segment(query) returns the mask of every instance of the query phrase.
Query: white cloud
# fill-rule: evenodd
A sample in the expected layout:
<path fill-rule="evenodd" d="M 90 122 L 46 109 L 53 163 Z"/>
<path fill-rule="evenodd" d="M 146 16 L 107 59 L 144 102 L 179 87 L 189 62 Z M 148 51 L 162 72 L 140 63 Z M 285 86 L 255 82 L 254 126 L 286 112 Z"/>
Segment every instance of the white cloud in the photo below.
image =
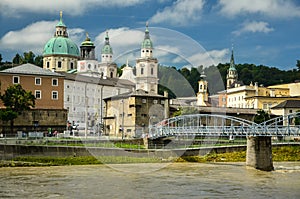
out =
<path fill-rule="evenodd" d="M 55 31 L 55 27 L 58 21 L 40 21 L 29 25 L 20 30 L 12 31 L 5 34 L 0 40 L 0 50 L 10 50 L 16 52 L 24 52 L 33 51 L 37 55 L 41 55 L 44 47 L 47 41 L 53 37 Z M 69 36 L 75 43 L 79 44 L 81 40 L 84 30 L 77 28 L 75 29 L 68 29 Z"/>
<path fill-rule="evenodd" d="M 108 32 L 111 47 L 113 48 L 114 58 L 117 62 L 124 63 L 126 63 L 127 58 L 129 60 L 130 64 L 132 64 L 132 60 L 135 60 L 136 56 L 139 52 L 141 43 L 143 40 L 144 34 L 142 31 L 126 28 L 128 27 L 120 27 L 122 28 L 115 29 L 111 29 L 107 30 Z M 102 32 L 97 35 L 95 39 L 95 45 L 99 47 L 97 49 L 96 47 L 96 52 L 100 57 L 101 50 L 102 46 L 103 48 L 106 32 Z"/>
<path fill-rule="evenodd" d="M 68 12 L 71 15 L 79 15 L 84 13 L 88 9 L 97 7 L 101 8 L 110 7 L 126 7 L 135 5 L 140 4 L 144 2 L 144 0 L 62 0 L 58 1 L 48 0 L 0 0 L 0 11 L 1 15 L 12 16 L 20 16 L 20 13 L 28 12 L 41 13 L 57 13 L 61 10 Z"/>
<path fill-rule="evenodd" d="M 274 30 L 273 28 L 267 27 L 270 25 L 266 22 L 260 21 L 261 22 L 253 21 L 251 22 L 245 22 L 242 27 L 242 28 L 233 32 L 233 34 L 238 35 L 242 34 L 243 33 L 251 32 L 253 33 L 257 32 L 268 33 Z"/>
<path fill-rule="evenodd" d="M 242 14 L 262 14 L 270 17 L 279 18 L 296 17 L 300 17 L 300 7 L 295 5 L 291 0 L 219 0 L 218 6 L 220 7 L 220 11 L 223 15 L 231 17 Z"/>
<path fill-rule="evenodd" d="M 155 15 L 150 18 L 150 22 L 156 24 L 165 22 L 174 25 L 182 26 L 183 25 L 188 25 L 188 24 L 197 20 L 200 19 L 200 18 L 204 3 L 204 0 L 177 0 L 172 6 L 164 8 L 162 11 L 158 11 Z"/>
<path fill-rule="evenodd" d="M 198 66 L 202 65 L 205 67 L 211 66 L 212 65 L 216 65 L 220 63 L 225 63 L 229 62 L 229 57 L 228 55 L 230 51 L 228 50 L 230 49 L 224 49 L 220 50 L 213 50 L 204 52 L 196 53 L 187 59 L 194 63 L 198 63 L 198 64 L 194 66 Z"/>

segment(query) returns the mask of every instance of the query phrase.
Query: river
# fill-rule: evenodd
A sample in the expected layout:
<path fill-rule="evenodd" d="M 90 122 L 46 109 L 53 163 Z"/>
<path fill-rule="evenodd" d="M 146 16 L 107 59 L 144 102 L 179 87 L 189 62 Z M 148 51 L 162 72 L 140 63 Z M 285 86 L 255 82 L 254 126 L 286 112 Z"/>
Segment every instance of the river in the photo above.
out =
<path fill-rule="evenodd" d="M 275 171 L 271 172 L 265 172 L 252 169 L 246 168 L 244 163 L 216 163 L 212 164 L 192 163 L 155 164 L 151 163 L 147 164 L 100 165 L 80 166 L 31 167 L 5 168 L 0 168 L 0 198 L 61 198 L 65 199 L 74 198 L 96 198 L 107 199 L 124 198 L 128 199 L 145 198 L 173 199 L 180 198 L 286 198 L 300 198 L 300 162 L 281 162 L 279 163 L 274 163 Z"/>

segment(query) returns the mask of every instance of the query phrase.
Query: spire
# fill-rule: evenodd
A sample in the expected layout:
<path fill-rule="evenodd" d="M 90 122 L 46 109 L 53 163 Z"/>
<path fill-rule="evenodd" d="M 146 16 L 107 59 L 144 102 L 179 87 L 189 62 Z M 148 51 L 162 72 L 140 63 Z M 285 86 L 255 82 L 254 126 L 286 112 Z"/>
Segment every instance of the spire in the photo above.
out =
<path fill-rule="evenodd" d="M 152 40 L 151 42 L 150 35 L 148 27 L 148 22 L 146 22 L 146 26 L 144 40 L 143 40 L 141 48 L 144 49 L 152 49 L 153 47 Z"/>
<path fill-rule="evenodd" d="M 63 22 L 63 21 L 62 17 L 63 13 L 64 12 L 60 11 L 60 20 L 56 26 L 57 27 L 66 27 L 66 26 Z"/>
<path fill-rule="evenodd" d="M 106 30 L 105 43 L 105 45 L 109 45 L 109 41 L 108 30 Z"/>
<path fill-rule="evenodd" d="M 233 43 L 232 45 L 232 50 L 231 54 L 230 65 L 229 70 L 236 70 L 235 67 L 234 56 L 233 47 Z"/>
<path fill-rule="evenodd" d="M 60 21 L 62 21 L 62 13 L 64 12 L 60 11 Z"/>
<path fill-rule="evenodd" d="M 149 31 L 148 26 L 148 22 L 146 22 L 145 36 L 144 39 L 150 39 Z"/>

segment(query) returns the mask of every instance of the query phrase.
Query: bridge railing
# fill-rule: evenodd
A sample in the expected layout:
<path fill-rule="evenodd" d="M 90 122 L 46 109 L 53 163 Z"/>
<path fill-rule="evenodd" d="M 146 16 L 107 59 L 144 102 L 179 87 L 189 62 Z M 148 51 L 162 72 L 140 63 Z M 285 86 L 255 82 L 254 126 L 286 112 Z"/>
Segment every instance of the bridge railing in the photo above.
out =
<path fill-rule="evenodd" d="M 181 136 L 300 136 L 300 125 L 289 125 L 292 118 L 300 117 L 300 113 L 295 113 L 290 115 L 286 116 L 279 117 L 259 124 L 254 123 L 254 122 L 230 116 L 222 115 L 197 114 L 193 115 L 185 115 L 179 116 L 172 118 L 167 119 L 160 122 L 155 125 L 149 127 L 149 137 L 155 138 L 156 137 Z M 282 125 L 283 121 L 287 121 L 288 121 L 287 125 Z"/>

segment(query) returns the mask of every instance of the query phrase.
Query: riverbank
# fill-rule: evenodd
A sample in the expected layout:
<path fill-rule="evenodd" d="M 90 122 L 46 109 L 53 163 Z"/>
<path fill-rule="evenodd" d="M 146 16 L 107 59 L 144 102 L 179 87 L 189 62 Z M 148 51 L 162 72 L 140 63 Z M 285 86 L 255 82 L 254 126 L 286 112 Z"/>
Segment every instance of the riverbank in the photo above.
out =
<path fill-rule="evenodd" d="M 163 159 L 158 157 L 138 157 L 116 156 L 106 156 L 96 157 L 92 156 L 68 157 L 57 157 L 35 156 L 16 157 L 11 160 L 7 161 L 0 161 L 0 167 L 14 167 L 37 166 L 51 166 L 74 165 L 80 165 L 103 164 L 113 164 L 136 163 L 154 163 L 177 162 L 197 162 L 201 163 L 216 162 L 246 162 L 246 151 L 240 151 L 238 152 L 231 152 L 218 154 L 214 153 L 210 153 L 206 155 L 202 156 L 193 156 L 171 157 L 167 159 Z M 272 155 L 273 161 L 300 161 L 300 146 L 283 146 L 281 147 L 273 147 L 272 151 Z"/>

